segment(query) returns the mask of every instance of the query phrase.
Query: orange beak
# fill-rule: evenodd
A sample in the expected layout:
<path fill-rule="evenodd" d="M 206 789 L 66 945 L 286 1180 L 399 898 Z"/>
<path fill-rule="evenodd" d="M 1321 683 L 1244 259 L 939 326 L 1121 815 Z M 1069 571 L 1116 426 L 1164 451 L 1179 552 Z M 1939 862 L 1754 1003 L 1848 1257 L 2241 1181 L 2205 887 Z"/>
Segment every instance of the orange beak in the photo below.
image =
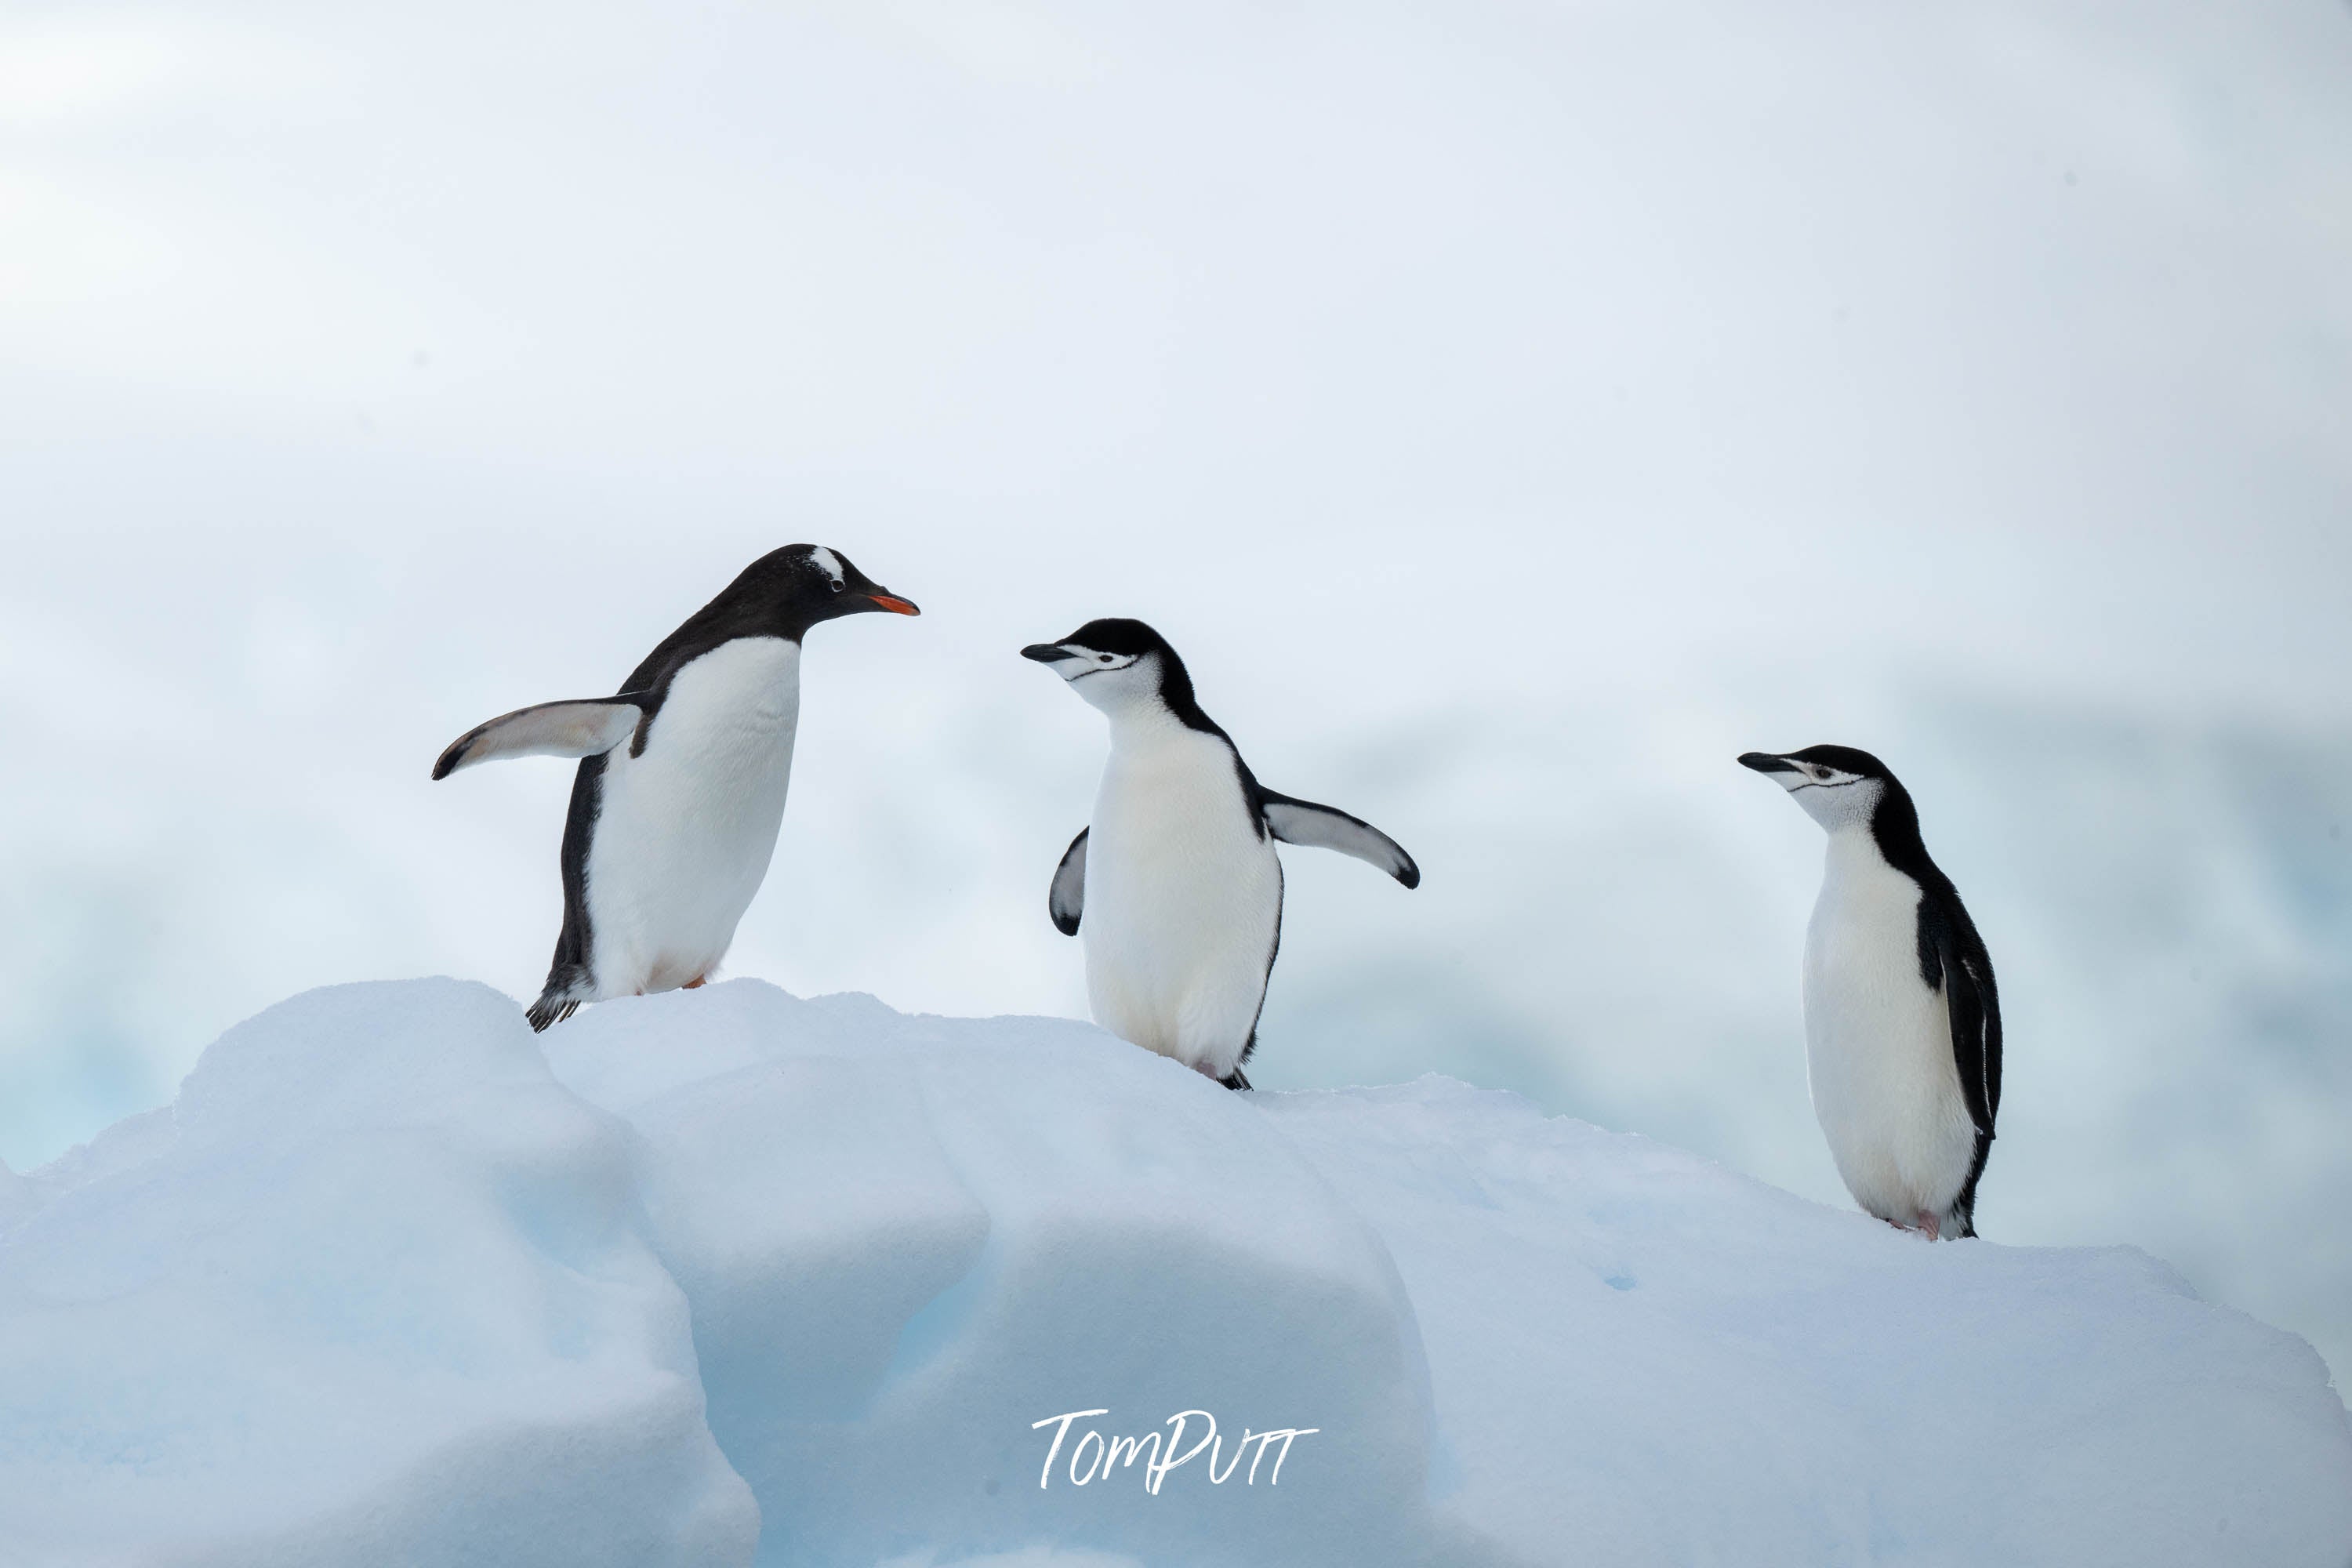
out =
<path fill-rule="evenodd" d="M 911 616 L 918 616 L 921 613 L 913 603 L 887 594 L 877 593 L 866 595 L 877 609 Z"/>

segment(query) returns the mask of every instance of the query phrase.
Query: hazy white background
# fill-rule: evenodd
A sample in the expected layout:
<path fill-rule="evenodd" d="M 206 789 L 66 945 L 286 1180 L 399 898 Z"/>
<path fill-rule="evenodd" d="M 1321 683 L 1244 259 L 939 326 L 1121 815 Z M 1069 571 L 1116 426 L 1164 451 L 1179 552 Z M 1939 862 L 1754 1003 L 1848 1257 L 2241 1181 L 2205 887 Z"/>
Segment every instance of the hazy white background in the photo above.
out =
<path fill-rule="evenodd" d="M 526 762 L 427 784 L 434 753 L 472 722 L 525 702 L 608 691 L 649 646 L 759 552 L 799 539 L 835 544 L 927 613 L 824 626 L 812 637 L 793 810 L 730 966 L 805 993 L 867 988 L 903 1008 L 1084 1013 L 1078 954 L 1045 920 L 1045 879 L 1092 797 L 1100 721 L 1014 650 L 1104 613 L 1153 619 L 1269 784 L 1368 815 L 1417 853 L 1428 880 L 1411 895 L 1350 860 L 1298 851 L 1257 1079 L 1271 1088 L 1451 1072 L 1844 1203 L 1804 1096 L 1796 963 L 1818 874 L 1819 832 L 1735 754 L 1832 740 L 1880 751 L 1906 779 L 2000 966 L 2009 1017 L 2008 1101 L 1979 1217 L 2005 1243 L 2135 1243 L 2352 1364 L 2352 11 L 2321 0 L 2188 5 L 1625 3 L 1065 6 L 982 3 L 50 5 L 16 0 L 0 16 L 0 1157 L 20 1169 L 156 1102 L 222 1026 L 306 985 L 443 971 L 533 994 L 555 933 L 565 764 Z"/>

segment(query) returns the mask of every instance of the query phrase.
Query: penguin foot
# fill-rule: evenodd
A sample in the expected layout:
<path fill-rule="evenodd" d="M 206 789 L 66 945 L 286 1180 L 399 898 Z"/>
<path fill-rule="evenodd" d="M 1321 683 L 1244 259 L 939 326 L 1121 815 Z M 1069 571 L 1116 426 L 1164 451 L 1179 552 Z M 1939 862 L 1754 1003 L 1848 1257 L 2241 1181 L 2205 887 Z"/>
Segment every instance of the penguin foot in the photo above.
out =
<path fill-rule="evenodd" d="M 1939 1239 L 1940 1216 L 1922 1211 L 1917 1216 L 1916 1227 L 1930 1242 Z"/>
<path fill-rule="evenodd" d="M 683 984 L 680 989 L 691 990 L 700 988 L 706 984 L 708 978 L 707 974 L 698 976 Z"/>

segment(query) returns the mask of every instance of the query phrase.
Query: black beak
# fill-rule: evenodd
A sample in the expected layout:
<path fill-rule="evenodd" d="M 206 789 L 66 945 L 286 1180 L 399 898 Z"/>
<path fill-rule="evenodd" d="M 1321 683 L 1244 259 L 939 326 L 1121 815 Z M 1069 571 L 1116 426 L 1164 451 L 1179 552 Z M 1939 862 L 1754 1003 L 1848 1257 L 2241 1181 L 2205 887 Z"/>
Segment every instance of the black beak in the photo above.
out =
<path fill-rule="evenodd" d="M 1047 644 L 1025 646 L 1021 651 L 1022 657 L 1043 663 L 1052 664 L 1076 656 L 1058 645 Z"/>
<path fill-rule="evenodd" d="M 1795 765 L 1782 757 L 1771 754 L 1752 752 L 1739 756 L 1738 760 L 1741 765 L 1766 774 L 1798 771 Z"/>

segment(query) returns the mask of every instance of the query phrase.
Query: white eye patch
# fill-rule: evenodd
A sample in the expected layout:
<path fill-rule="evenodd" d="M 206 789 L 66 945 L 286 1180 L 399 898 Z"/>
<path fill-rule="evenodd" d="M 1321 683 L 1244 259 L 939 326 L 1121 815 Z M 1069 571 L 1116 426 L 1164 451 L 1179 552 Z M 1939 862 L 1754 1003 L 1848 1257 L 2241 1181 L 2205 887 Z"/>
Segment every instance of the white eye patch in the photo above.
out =
<path fill-rule="evenodd" d="M 1139 656 L 1129 654 L 1113 654 L 1086 647 L 1081 645 L 1061 644 L 1069 657 L 1053 667 L 1068 680 L 1076 680 L 1087 675 L 1108 672 L 1124 668 L 1135 663 Z"/>
<path fill-rule="evenodd" d="M 833 588 L 838 591 L 845 586 L 845 570 L 839 557 L 827 547 L 815 547 L 811 552 L 809 558 L 811 564 L 829 580 Z"/>

